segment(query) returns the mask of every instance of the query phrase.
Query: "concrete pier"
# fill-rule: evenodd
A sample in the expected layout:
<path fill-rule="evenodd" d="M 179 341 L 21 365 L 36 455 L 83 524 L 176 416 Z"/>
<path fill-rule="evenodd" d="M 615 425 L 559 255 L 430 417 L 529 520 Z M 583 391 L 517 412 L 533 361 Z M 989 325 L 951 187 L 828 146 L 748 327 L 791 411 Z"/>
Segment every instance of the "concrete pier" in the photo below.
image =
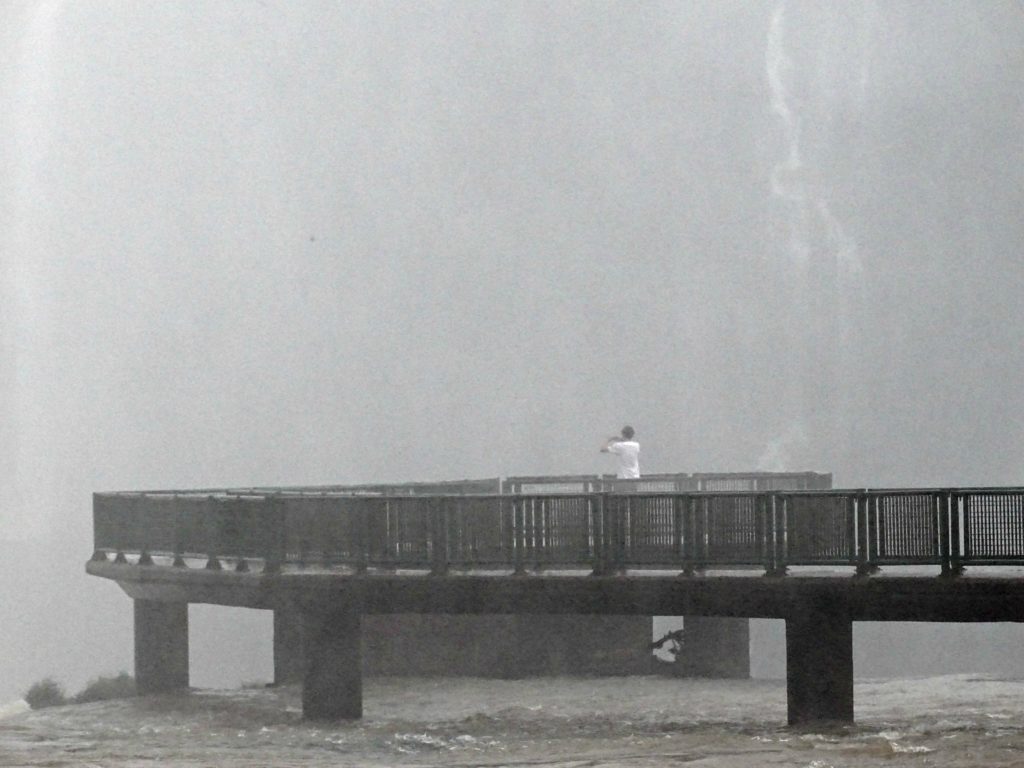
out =
<path fill-rule="evenodd" d="M 273 609 L 273 655 L 274 685 L 301 683 L 304 677 L 306 664 L 304 628 L 305 624 L 301 611 L 294 605 L 289 604 Z"/>
<path fill-rule="evenodd" d="M 750 677 L 749 620 L 744 618 L 693 616 L 685 616 L 684 621 L 684 633 L 685 641 L 683 662 L 688 676 L 720 679 L 744 679 Z"/>
<path fill-rule="evenodd" d="M 786 617 L 787 717 L 789 726 L 826 721 L 852 723 L 854 718 L 852 621 L 849 613 L 843 606 L 817 601 Z"/>
<path fill-rule="evenodd" d="M 362 711 L 362 616 L 373 622 L 397 614 L 463 617 L 487 615 L 492 606 L 503 606 L 503 630 L 514 634 L 518 617 L 540 619 L 529 626 L 586 620 L 591 629 L 582 637 L 601 636 L 605 618 L 617 627 L 619 616 L 686 616 L 694 630 L 692 617 L 785 619 L 789 724 L 796 726 L 823 721 L 853 722 L 853 621 L 1024 622 L 1024 579 L 1000 575 L 951 578 L 876 575 L 869 578 L 818 575 L 769 578 L 724 575 L 697 579 L 665 575 L 611 577 L 568 575 L 534 577 L 479 575 L 430 576 L 341 574 L 318 572 L 281 574 L 124 563 L 91 559 L 85 567 L 90 574 L 116 581 L 134 602 L 136 675 L 140 693 L 166 692 L 188 686 L 188 603 L 216 604 L 276 611 L 277 675 L 283 682 L 302 668 L 304 714 L 313 719 L 359 718 Z M 523 642 L 520 654 L 490 657 L 508 663 L 498 674 L 515 677 L 535 661 L 530 655 L 540 649 Z M 568 643 L 541 647 L 551 654 L 550 666 L 571 672 L 580 645 Z M 705 635 L 704 643 L 717 653 L 715 638 Z"/>
<path fill-rule="evenodd" d="M 589 674 L 625 675 L 650 673 L 650 651 L 651 621 L 643 617 L 545 613 L 537 615 L 496 614 L 474 615 L 413 613 L 388 614 L 364 617 L 364 673 L 368 675 L 458 675 L 505 678 L 517 678 L 546 675 Z"/>
<path fill-rule="evenodd" d="M 138 692 L 142 694 L 167 692 L 189 688 L 188 602 L 167 602 L 138 599 L 134 601 L 134 631 L 135 679 Z"/>
<path fill-rule="evenodd" d="M 305 609 L 302 613 L 306 663 L 303 681 L 302 701 L 304 718 L 318 720 L 357 719 L 362 717 L 362 617 L 359 611 L 350 605 L 324 609 Z"/>

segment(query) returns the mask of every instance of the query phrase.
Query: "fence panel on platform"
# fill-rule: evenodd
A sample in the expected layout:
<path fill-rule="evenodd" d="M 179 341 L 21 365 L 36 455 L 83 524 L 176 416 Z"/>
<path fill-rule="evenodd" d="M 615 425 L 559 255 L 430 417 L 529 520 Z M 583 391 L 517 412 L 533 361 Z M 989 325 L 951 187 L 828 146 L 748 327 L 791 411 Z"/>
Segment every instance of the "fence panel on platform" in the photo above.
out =
<path fill-rule="evenodd" d="M 322 564 L 322 545 L 327 512 L 324 507 L 325 494 L 287 494 L 280 497 L 280 506 L 285 522 L 284 560 L 288 562 L 303 565 Z"/>
<path fill-rule="evenodd" d="M 680 498 L 677 494 L 642 494 L 638 492 L 608 499 L 613 517 L 621 520 L 620 528 L 622 537 L 621 565 L 625 567 L 649 567 L 680 568 L 682 561 L 682 518 Z"/>
<path fill-rule="evenodd" d="M 372 488 L 379 488 L 383 495 L 394 496 L 410 495 L 415 496 L 493 494 L 499 493 L 501 488 L 501 478 L 487 478 L 476 480 L 463 480 L 428 482 L 405 483 L 386 486 L 368 486 Z"/>
<path fill-rule="evenodd" d="M 598 540 L 594 534 L 595 526 L 593 498 L 586 495 L 559 495 L 523 496 L 516 501 L 521 535 L 517 536 L 522 548 L 516 559 L 523 565 L 531 565 L 538 569 L 545 567 L 562 567 L 573 568 L 591 565 L 595 562 Z"/>
<path fill-rule="evenodd" d="M 501 485 L 501 492 L 506 494 L 523 495 L 577 494 L 596 492 L 601 490 L 602 478 L 597 475 L 573 475 L 569 476 L 520 476 L 508 477 Z"/>
<path fill-rule="evenodd" d="M 146 535 L 144 527 L 139 524 L 138 505 L 139 494 L 93 494 L 94 548 L 95 553 L 122 555 L 126 552 L 140 551 L 146 547 Z"/>
<path fill-rule="evenodd" d="M 263 496 L 159 493 L 135 494 L 98 494 L 94 501 L 97 551 L 136 552 L 146 556 L 174 556 L 178 563 L 184 558 L 207 557 L 214 566 L 218 557 L 247 558 L 264 557 L 274 550 L 281 530 Z"/>
<path fill-rule="evenodd" d="M 804 491 L 815 490 L 830 490 L 832 486 L 832 475 L 828 473 L 803 472 L 795 473 L 766 473 L 755 475 L 756 490 L 761 491 L 792 490 Z"/>
<path fill-rule="evenodd" d="M 332 567 L 338 565 L 357 567 L 365 566 L 367 548 L 364 515 L 369 500 L 358 496 L 337 495 L 328 493 L 310 494 L 283 494 L 274 496 L 267 508 L 267 524 L 272 531 L 276 525 L 280 527 L 276 534 L 281 540 L 281 559 L 290 563 L 306 566 Z"/>
<path fill-rule="evenodd" d="M 215 565 L 212 558 L 219 556 L 233 559 L 239 571 L 248 569 L 248 560 L 257 558 L 271 559 L 278 548 L 279 530 L 272 506 L 263 495 L 232 495 L 211 498 L 207 521 L 213 545 L 209 554 L 212 560 L 207 565 Z"/>
<path fill-rule="evenodd" d="M 781 491 L 763 486 L 825 484 L 830 475 L 755 473 L 747 475 L 656 475 L 634 481 L 595 476 L 515 478 L 515 493 L 465 495 L 475 482 L 493 489 L 496 480 L 443 484 L 451 493 L 423 495 L 429 484 L 413 484 L 416 490 L 392 497 L 375 491 L 291 489 L 280 490 L 160 491 L 94 494 L 94 546 L 97 559 L 138 553 L 140 564 L 171 555 L 179 566 L 186 559 L 207 558 L 209 567 L 219 567 L 219 560 L 263 559 L 276 567 L 285 562 L 302 567 L 407 568 L 443 573 L 447 568 L 591 568 L 597 573 L 614 573 L 626 568 L 683 569 L 761 565 L 776 573 L 790 565 L 856 565 L 859 573 L 870 573 L 875 566 L 939 564 L 944 574 L 957 574 L 967 565 L 1024 565 L 1024 488 L 1002 488 Z M 759 486 L 759 491 L 687 492 L 689 485 Z M 544 487 L 551 492 L 523 494 L 524 488 Z"/>
<path fill-rule="evenodd" d="M 652 474 L 633 479 L 608 477 L 602 478 L 601 488 L 604 492 L 619 493 L 678 493 L 698 490 L 699 483 L 697 479 L 688 474 Z"/>
<path fill-rule="evenodd" d="M 978 489 L 958 493 L 962 517 L 963 545 L 962 564 L 1024 565 L 1024 490 Z"/>
<path fill-rule="evenodd" d="M 146 504 L 156 509 L 162 507 L 172 510 L 175 520 L 175 540 L 171 550 L 178 556 L 194 558 L 215 556 L 219 545 L 218 538 L 215 533 L 211 513 L 212 503 L 210 494 L 176 494 L 172 495 L 146 496 Z"/>
<path fill-rule="evenodd" d="M 696 490 L 703 492 L 724 492 L 737 491 L 744 492 L 757 490 L 757 477 L 750 475 L 730 474 L 717 474 L 701 473 L 694 474 L 693 478 L 697 485 Z"/>
<path fill-rule="evenodd" d="M 870 491 L 866 493 L 868 506 L 869 558 L 872 564 L 942 564 L 944 560 L 943 544 L 940 538 L 940 531 L 944 526 L 942 516 L 947 513 L 943 503 L 949 498 L 947 494 L 930 490 L 911 491 L 887 490 L 883 491 Z"/>
<path fill-rule="evenodd" d="M 822 493 L 807 492 L 796 494 L 781 494 L 776 496 L 782 503 L 784 539 L 778 567 L 790 565 L 856 565 L 858 553 L 856 532 L 857 494 Z"/>
<path fill-rule="evenodd" d="M 385 518 L 387 523 L 388 553 L 391 561 L 385 560 L 377 564 L 396 567 L 421 568 L 431 566 L 434 543 L 434 512 L 440 501 L 431 497 L 390 497 L 383 500 L 385 504 Z"/>
<path fill-rule="evenodd" d="M 451 566 L 457 568 L 483 568 L 513 565 L 513 505 L 510 499 L 497 496 L 466 496 L 447 499 L 447 535 L 448 561 Z"/>
<path fill-rule="evenodd" d="M 767 520 L 769 495 L 752 493 L 740 494 L 714 493 L 695 496 L 695 528 L 696 544 L 694 555 L 698 566 L 715 565 L 764 565 L 771 568 L 770 527 Z"/>
<path fill-rule="evenodd" d="M 180 527 L 176 501 L 171 497 L 149 497 L 140 496 L 132 499 L 132 519 L 130 527 L 136 540 L 135 547 L 151 555 L 172 555 L 181 552 L 178 533 Z"/>
<path fill-rule="evenodd" d="M 367 517 L 369 503 L 366 499 L 342 495 L 330 494 L 322 502 L 321 513 L 324 517 L 321 544 L 323 562 L 328 566 L 344 565 L 361 569 L 366 566 L 367 556 Z"/>

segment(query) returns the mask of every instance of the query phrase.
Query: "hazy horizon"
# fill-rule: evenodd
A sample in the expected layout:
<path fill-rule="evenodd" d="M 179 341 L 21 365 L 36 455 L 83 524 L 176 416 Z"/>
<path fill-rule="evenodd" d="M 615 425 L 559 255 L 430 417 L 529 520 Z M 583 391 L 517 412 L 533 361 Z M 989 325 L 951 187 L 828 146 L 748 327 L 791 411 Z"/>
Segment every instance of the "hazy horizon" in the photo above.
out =
<path fill-rule="evenodd" d="M 0 213 L 0 538 L 53 556 L 21 564 L 22 591 L 0 615 L 0 636 L 18 673 L 47 664 L 88 671 L 53 647 L 29 665 L 34 634 L 56 632 L 38 602 L 61 607 L 88 639 L 84 646 L 108 663 L 125 655 L 127 598 L 82 572 L 91 548 L 91 492 L 117 489 L 395 481 L 609 471 L 598 445 L 627 422 L 636 427 L 644 472 L 808 470 L 834 473 L 835 486 L 1020 485 L 1024 424 L 1022 324 L 1024 276 L 1024 10 L 1017 2 L 626 2 L 613 4 L 508 2 L 135 4 L 14 0 L 0 9 Z M 30 634 L 16 633 L 14 615 L 29 620 Z"/>

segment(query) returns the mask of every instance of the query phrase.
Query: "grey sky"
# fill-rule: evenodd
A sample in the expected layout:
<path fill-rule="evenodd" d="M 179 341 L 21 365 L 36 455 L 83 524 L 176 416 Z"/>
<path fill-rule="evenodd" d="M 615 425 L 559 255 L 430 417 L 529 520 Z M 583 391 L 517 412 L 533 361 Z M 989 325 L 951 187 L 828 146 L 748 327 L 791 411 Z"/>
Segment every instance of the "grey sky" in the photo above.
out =
<path fill-rule="evenodd" d="M 1024 427 L 1020 348 L 1024 187 L 1024 10 L 1016 2 L 362 3 L 65 3 L 16 1 L 0 7 L 0 350 L 2 538 L 59 537 L 84 559 L 90 547 L 90 493 L 95 489 L 392 480 L 607 471 L 596 447 L 627 420 L 636 427 L 647 471 L 726 471 L 765 468 L 832 471 L 842 485 L 1019 484 Z"/>

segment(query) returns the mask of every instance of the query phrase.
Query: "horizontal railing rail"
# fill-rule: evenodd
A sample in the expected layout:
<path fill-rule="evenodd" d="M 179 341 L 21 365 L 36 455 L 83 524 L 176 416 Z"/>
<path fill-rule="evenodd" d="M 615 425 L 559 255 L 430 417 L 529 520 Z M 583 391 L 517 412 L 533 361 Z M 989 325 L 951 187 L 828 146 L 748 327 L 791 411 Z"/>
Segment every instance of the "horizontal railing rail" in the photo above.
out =
<path fill-rule="evenodd" d="M 1024 488 L 691 491 L 624 490 L 575 492 L 451 494 L 359 494 L 346 489 L 94 493 L 94 558 L 126 561 L 126 554 L 138 555 L 138 564 L 152 563 L 154 555 L 184 566 L 189 559 L 203 559 L 207 568 L 218 569 L 225 560 L 243 571 L 256 559 L 271 573 L 284 566 L 425 571 L 443 575 L 451 570 L 504 569 L 516 573 L 549 569 L 587 569 L 597 574 L 614 574 L 628 569 L 675 570 L 688 574 L 716 568 L 757 567 L 774 576 L 800 566 L 851 567 L 863 575 L 887 566 L 938 565 L 942 574 L 956 575 L 969 566 L 1024 565 Z"/>
<path fill-rule="evenodd" d="M 179 490 L 157 489 L 134 492 L 156 495 L 202 495 L 227 496 L 261 494 L 317 495 L 326 493 L 335 494 L 389 496 L 509 494 L 542 493 L 638 492 L 735 491 L 806 490 L 831 488 L 832 477 L 831 473 L 801 472 L 735 472 L 731 473 L 676 473 L 648 474 L 638 479 L 618 479 L 612 475 L 594 475 L 518 476 L 442 481 L 316 485 L 276 487 L 259 486 Z"/>

